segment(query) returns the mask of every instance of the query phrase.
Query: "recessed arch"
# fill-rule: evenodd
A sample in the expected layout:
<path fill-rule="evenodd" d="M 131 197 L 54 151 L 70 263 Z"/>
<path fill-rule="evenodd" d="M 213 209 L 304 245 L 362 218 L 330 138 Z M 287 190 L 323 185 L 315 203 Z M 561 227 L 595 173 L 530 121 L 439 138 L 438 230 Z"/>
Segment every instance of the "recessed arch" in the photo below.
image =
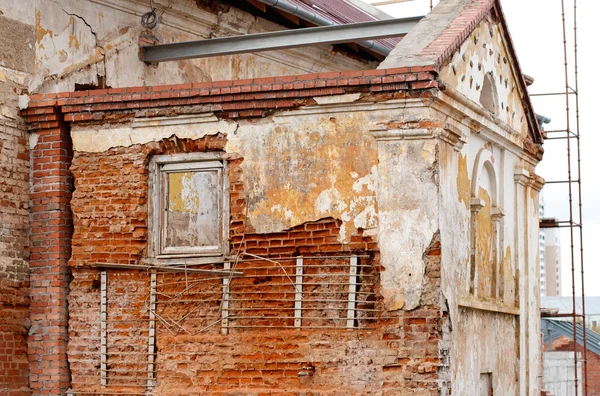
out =
<path fill-rule="evenodd" d="M 498 115 L 498 97 L 496 85 L 494 81 L 493 74 L 489 72 L 485 74 L 483 84 L 480 95 L 479 100 L 480 104 L 491 113 L 494 115 Z"/>
<path fill-rule="evenodd" d="M 477 298 L 490 299 L 502 298 L 502 293 L 498 293 L 498 282 L 502 282 L 498 267 L 498 253 L 500 244 L 499 231 L 502 226 L 502 211 L 498 206 L 498 176 L 493 155 L 490 149 L 482 148 L 478 153 L 475 160 L 471 185 L 471 218 L 470 223 L 471 245 L 470 276 L 469 289 Z"/>
<path fill-rule="evenodd" d="M 498 198 L 498 187 L 497 176 L 494 164 L 494 158 L 492 152 L 487 149 L 481 149 L 478 153 L 474 164 L 473 177 L 471 183 L 471 197 L 477 197 L 479 189 L 481 186 L 481 178 L 484 172 L 489 179 L 491 202 L 493 207 L 497 207 L 498 203 L 497 196 Z"/>

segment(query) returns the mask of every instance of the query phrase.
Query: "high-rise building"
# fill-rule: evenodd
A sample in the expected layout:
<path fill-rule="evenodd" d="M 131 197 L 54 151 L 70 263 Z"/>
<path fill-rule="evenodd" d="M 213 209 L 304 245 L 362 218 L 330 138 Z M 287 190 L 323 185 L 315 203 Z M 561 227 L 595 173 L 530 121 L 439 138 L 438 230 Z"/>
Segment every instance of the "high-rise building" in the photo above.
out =
<path fill-rule="evenodd" d="M 545 228 L 540 229 L 539 244 L 540 281 L 540 296 L 561 296 L 561 263 L 560 240 L 560 232 L 558 228 Z M 544 212 L 545 208 L 543 195 L 541 195 L 539 206 L 539 215 L 540 219 L 544 218 Z"/>
<path fill-rule="evenodd" d="M 546 228 L 540 228 L 539 234 L 539 254 L 540 276 L 540 296 L 546 296 L 546 276 L 545 253 L 545 244 Z M 540 194 L 539 211 L 539 217 L 540 219 L 544 218 L 544 213 L 545 207 L 544 202 L 543 193 Z"/>
<path fill-rule="evenodd" d="M 560 230 L 557 228 L 549 228 L 545 230 L 545 244 L 544 248 L 545 264 L 545 280 L 543 277 L 541 281 L 545 281 L 545 296 L 561 296 L 561 262 L 560 239 Z"/>

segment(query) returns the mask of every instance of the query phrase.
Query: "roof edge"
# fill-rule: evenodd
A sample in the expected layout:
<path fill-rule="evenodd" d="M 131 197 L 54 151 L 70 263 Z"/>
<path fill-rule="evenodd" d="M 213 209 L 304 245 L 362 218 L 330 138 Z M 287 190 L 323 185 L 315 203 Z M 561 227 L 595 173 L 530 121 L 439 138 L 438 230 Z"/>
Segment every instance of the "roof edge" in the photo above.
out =
<path fill-rule="evenodd" d="M 507 48 L 516 72 L 516 79 L 522 94 L 521 98 L 526 115 L 530 133 L 530 144 L 541 146 L 543 139 L 527 89 L 527 83 L 518 60 L 501 5 L 499 0 L 445 0 L 438 5 L 410 31 L 379 66 L 379 68 L 425 66 L 433 67 L 438 73 L 469 36 L 482 21 L 487 16 L 494 12 L 500 24 L 506 41 Z"/>

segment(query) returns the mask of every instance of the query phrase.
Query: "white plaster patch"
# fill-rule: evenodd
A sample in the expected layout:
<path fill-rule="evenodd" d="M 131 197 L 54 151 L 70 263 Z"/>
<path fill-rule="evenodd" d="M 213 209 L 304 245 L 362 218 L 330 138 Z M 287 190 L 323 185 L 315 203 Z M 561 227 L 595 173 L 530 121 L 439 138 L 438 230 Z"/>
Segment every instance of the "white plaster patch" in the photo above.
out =
<path fill-rule="evenodd" d="M 272 206 L 271 208 L 271 212 L 282 212 L 287 220 L 289 220 L 292 218 L 293 214 L 294 213 L 290 210 L 284 207 L 283 207 L 279 204 Z"/>
<path fill-rule="evenodd" d="M 353 185 L 353 190 L 357 192 L 361 192 L 361 190 L 365 187 L 370 191 L 375 191 L 375 183 L 377 176 L 377 166 L 374 165 L 372 168 L 370 173 L 363 177 L 357 180 Z M 351 175 L 355 179 L 357 175 L 355 176 Z"/>
<path fill-rule="evenodd" d="M 357 229 L 360 228 L 366 229 L 372 223 L 376 216 L 375 208 L 372 206 L 367 206 L 364 210 L 357 215 L 354 220 L 354 225 Z"/>
<path fill-rule="evenodd" d="M 354 93 L 350 94 L 338 95 L 333 96 L 317 97 L 312 98 L 320 105 L 341 104 L 346 103 L 350 103 L 354 102 L 360 98 L 361 93 Z"/>
<path fill-rule="evenodd" d="M 29 149 L 32 150 L 34 149 L 37 144 L 39 137 L 39 133 L 35 132 L 33 132 L 29 134 Z"/>
<path fill-rule="evenodd" d="M 229 123 L 225 121 L 214 121 L 206 117 L 196 117 L 197 122 L 194 122 L 195 127 L 190 125 L 192 123 L 188 117 L 187 122 L 178 123 L 160 124 L 161 120 L 157 120 L 157 124 L 153 125 L 119 128 L 102 128 L 89 130 L 89 127 L 74 127 L 71 132 L 73 144 L 73 150 L 81 152 L 102 152 L 114 147 L 128 147 L 137 144 L 145 144 L 154 141 L 159 141 L 174 135 L 183 139 L 198 139 L 204 136 L 220 133 L 229 134 L 233 133 L 237 128 L 237 123 Z"/>
<path fill-rule="evenodd" d="M 322 213 L 324 213 L 328 212 L 331 206 L 332 198 L 331 198 L 329 190 L 325 190 L 320 193 L 320 194 L 317 199 L 316 204 L 317 210 Z"/>
<path fill-rule="evenodd" d="M 30 99 L 28 95 L 19 95 L 18 98 L 18 106 L 20 110 L 22 110 L 26 109 L 29 105 Z"/>

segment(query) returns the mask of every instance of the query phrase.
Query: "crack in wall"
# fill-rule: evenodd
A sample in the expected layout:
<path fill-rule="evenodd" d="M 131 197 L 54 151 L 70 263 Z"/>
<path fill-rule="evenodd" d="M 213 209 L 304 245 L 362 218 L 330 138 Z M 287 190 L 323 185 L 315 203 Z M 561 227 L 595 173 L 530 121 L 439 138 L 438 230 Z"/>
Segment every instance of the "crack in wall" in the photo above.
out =
<path fill-rule="evenodd" d="M 98 62 L 95 62 L 94 66 L 96 67 L 96 75 L 98 83 L 98 88 L 106 88 L 107 73 L 106 62 L 106 52 L 105 48 L 101 45 L 99 43 L 98 35 L 90 23 L 89 23 L 81 16 L 75 13 L 71 13 L 64 9 L 62 5 L 54 0 L 52 1 L 57 4 L 64 13 L 69 16 L 76 18 L 84 23 L 88 27 L 90 32 L 94 37 L 95 44 L 95 48 L 100 50 L 100 53 L 102 57 L 102 74 L 101 74 L 98 66 Z"/>

